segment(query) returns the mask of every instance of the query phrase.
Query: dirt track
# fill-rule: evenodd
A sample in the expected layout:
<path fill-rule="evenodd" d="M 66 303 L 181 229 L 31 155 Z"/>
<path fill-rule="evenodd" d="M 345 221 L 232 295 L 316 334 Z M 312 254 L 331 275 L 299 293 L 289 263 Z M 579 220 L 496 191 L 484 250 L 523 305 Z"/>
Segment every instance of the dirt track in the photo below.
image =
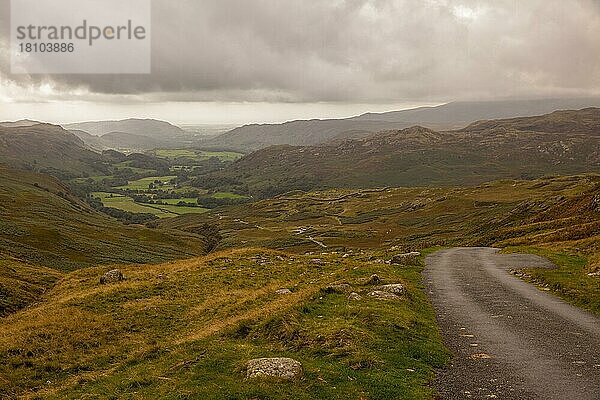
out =
<path fill-rule="evenodd" d="M 518 279 L 507 271 L 512 268 L 535 267 L 553 267 L 546 259 L 530 255 L 502 255 L 489 248 L 457 248 L 438 252 L 428 257 L 424 274 L 428 294 L 435 308 L 445 341 L 455 356 L 452 366 L 439 374 L 434 385 L 444 399 L 561 399 L 600 400 L 600 318 L 570 305 Z"/>

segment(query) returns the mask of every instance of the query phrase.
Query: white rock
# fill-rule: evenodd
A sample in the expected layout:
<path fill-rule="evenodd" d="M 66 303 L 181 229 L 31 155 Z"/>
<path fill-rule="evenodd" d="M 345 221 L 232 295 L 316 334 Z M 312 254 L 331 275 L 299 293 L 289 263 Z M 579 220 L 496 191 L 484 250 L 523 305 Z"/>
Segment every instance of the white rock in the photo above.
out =
<path fill-rule="evenodd" d="M 385 300 L 393 300 L 400 299 L 400 295 L 399 297 L 398 295 L 385 291 L 376 290 L 371 292 L 368 295 L 375 298 Z"/>
<path fill-rule="evenodd" d="M 358 294 L 359 293 L 353 292 L 349 294 L 348 299 L 348 300 L 355 301 L 360 301 L 362 298 L 363 297 Z"/>
<path fill-rule="evenodd" d="M 398 283 L 399 284 L 389 284 L 380 286 L 375 289 L 381 291 L 391 293 L 396 295 L 400 295 L 404 294 L 405 290 L 405 289 L 403 285 Z"/>
<path fill-rule="evenodd" d="M 250 360 L 247 364 L 247 371 L 246 376 L 247 378 L 270 377 L 285 379 L 292 379 L 300 377 L 303 373 L 302 364 L 299 362 L 290 358 L 261 358 Z"/>
<path fill-rule="evenodd" d="M 103 284 L 107 284 L 119 282 L 124 280 L 125 278 L 123 274 L 120 270 L 116 269 L 115 269 L 105 273 L 100 279 L 100 283 Z"/>

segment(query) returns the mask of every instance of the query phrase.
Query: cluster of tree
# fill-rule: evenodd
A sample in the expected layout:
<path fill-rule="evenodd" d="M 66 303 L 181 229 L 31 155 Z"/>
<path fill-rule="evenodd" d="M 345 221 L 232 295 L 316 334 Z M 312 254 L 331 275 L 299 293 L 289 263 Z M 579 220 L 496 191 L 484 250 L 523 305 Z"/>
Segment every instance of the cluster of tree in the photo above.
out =
<path fill-rule="evenodd" d="M 179 171 L 175 171 L 178 176 L 178 183 L 183 183 L 195 177 L 222 170 L 232 162 L 222 160 L 217 157 L 212 157 L 204 160 L 194 160 L 187 163 L 181 163 L 179 159 L 177 161 L 177 166 L 186 166 L 191 168 L 184 168 Z"/>
<path fill-rule="evenodd" d="M 236 205 L 246 203 L 250 200 L 247 198 L 217 198 L 208 196 L 204 196 L 198 198 L 197 202 L 200 207 L 210 209 L 225 206 Z"/>
<path fill-rule="evenodd" d="M 150 155 L 138 153 L 135 153 L 127 155 L 114 150 L 107 150 L 102 153 L 103 159 L 113 165 L 127 162 L 130 167 L 134 168 L 154 170 L 158 171 L 159 175 L 168 175 L 170 164 L 167 160 Z"/>
<path fill-rule="evenodd" d="M 131 196 L 134 202 L 146 204 L 154 204 L 159 205 L 170 204 L 172 203 L 167 203 L 162 200 L 164 199 L 154 199 L 150 196 L 142 194 L 142 195 L 136 194 Z M 198 207 L 198 204 L 196 202 L 192 203 L 184 201 L 180 201 L 174 205 L 180 206 L 191 207 Z"/>
<path fill-rule="evenodd" d="M 91 178 L 81 181 L 70 181 L 69 186 L 72 192 L 80 198 L 85 199 L 93 192 L 115 192 L 114 186 L 123 186 L 128 184 L 128 181 L 120 178 L 108 177 L 101 180 L 95 180 Z"/>
<path fill-rule="evenodd" d="M 211 190 L 225 191 L 247 195 L 257 199 L 269 198 L 294 190 L 313 190 L 321 187 L 319 180 L 314 176 L 310 174 L 300 174 L 296 176 L 290 175 L 274 176 L 254 177 L 250 174 L 237 176 L 230 176 L 224 172 L 200 176 L 190 181 L 191 185 L 195 187 L 199 187 Z"/>
<path fill-rule="evenodd" d="M 144 224 L 158 219 L 159 218 L 155 215 L 147 213 L 134 213 L 113 208 L 107 207 L 103 207 L 98 210 L 104 213 L 125 223 L 126 224 Z"/>

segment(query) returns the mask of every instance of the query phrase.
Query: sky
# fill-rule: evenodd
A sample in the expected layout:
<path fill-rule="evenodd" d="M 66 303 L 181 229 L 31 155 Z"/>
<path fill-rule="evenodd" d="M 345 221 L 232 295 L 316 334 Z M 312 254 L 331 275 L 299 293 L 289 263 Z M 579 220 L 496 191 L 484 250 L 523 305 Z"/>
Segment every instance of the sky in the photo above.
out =
<path fill-rule="evenodd" d="M 600 92 L 600 0 L 310 0 L 152 0 L 152 73 L 137 75 L 11 75 L 9 56 L 9 0 L 0 0 L 0 120 L 33 119 L 56 122 L 143 117 L 159 118 L 177 123 L 236 124 L 255 122 L 277 122 L 301 118 L 345 117 L 371 111 L 378 112 L 464 100 L 518 99 L 597 96 Z"/>

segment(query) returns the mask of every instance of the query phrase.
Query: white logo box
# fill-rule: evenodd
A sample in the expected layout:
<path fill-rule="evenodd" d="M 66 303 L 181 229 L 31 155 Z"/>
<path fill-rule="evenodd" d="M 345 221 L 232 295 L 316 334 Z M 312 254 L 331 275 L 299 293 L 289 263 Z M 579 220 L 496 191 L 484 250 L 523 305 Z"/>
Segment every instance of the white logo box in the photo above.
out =
<path fill-rule="evenodd" d="M 147 74 L 151 72 L 151 0 L 11 0 L 11 73 L 16 74 Z"/>

